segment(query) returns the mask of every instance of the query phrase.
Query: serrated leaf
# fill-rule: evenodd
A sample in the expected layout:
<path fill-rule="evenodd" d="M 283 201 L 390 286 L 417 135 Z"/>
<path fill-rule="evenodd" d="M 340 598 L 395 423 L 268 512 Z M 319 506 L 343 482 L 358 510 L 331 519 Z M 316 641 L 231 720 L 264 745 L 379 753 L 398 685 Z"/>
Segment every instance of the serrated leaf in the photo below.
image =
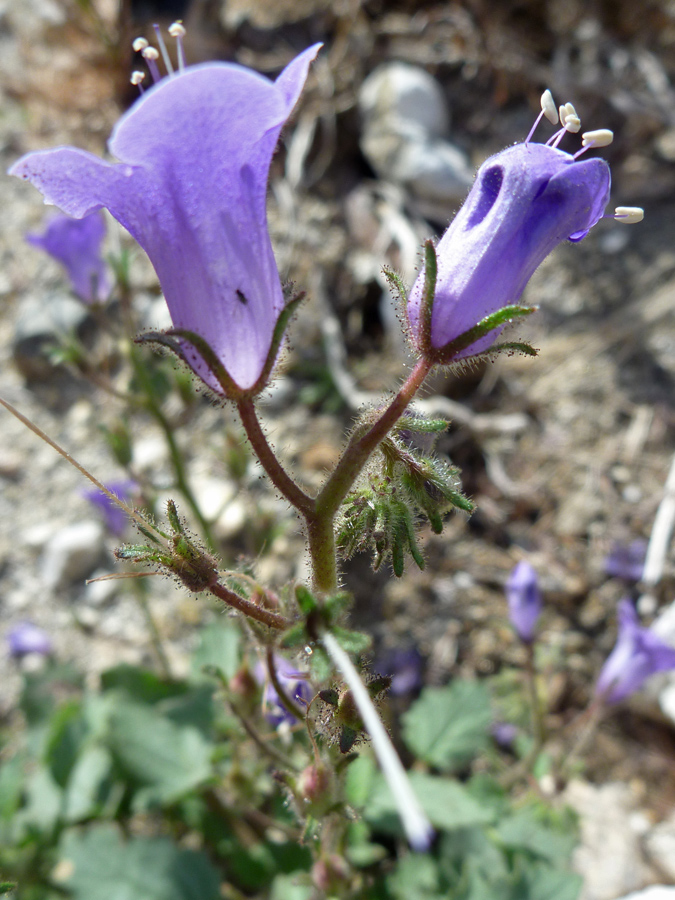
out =
<path fill-rule="evenodd" d="M 525 875 L 529 897 L 533 900 L 577 900 L 583 884 L 583 879 L 575 873 L 551 868 L 541 863 L 526 870 Z"/>
<path fill-rule="evenodd" d="M 417 701 L 403 717 L 403 734 L 406 744 L 417 757 L 442 770 L 452 770 L 466 763 L 487 745 L 490 725 L 492 720 L 489 695 L 486 687 L 478 682 L 458 681 L 447 687 L 439 688 L 425 688 Z"/>
<path fill-rule="evenodd" d="M 386 878 L 387 888 L 394 900 L 442 900 L 447 900 L 448 896 L 447 886 L 443 882 L 436 860 L 427 855 L 415 854 L 409 854 L 401 859 L 395 871 Z"/>
<path fill-rule="evenodd" d="M 205 854 L 179 848 L 168 839 L 138 837 L 124 842 L 115 827 L 107 825 L 93 828 L 86 832 L 70 831 L 66 832 L 59 848 L 61 870 L 69 873 L 62 883 L 71 893 L 74 900 L 176 900 L 220 900 L 220 876 Z"/>
<path fill-rule="evenodd" d="M 114 708 L 110 718 L 107 742 L 115 760 L 129 778 L 143 788 L 140 803 L 171 803 L 210 777 L 211 771 L 210 760 L 213 747 L 194 726 L 180 726 L 149 706 L 124 702 Z"/>
<path fill-rule="evenodd" d="M 530 807 L 519 811 L 499 822 L 496 833 L 499 840 L 505 847 L 514 850 L 525 850 L 541 858 L 557 863 L 563 863 L 568 860 L 576 844 L 577 836 L 572 821 L 565 821 L 562 828 L 554 828 L 546 819 L 546 811 L 539 807 Z"/>
<path fill-rule="evenodd" d="M 335 625 L 331 630 L 332 634 L 345 651 L 353 655 L 357 655 L 368 649 L 372 643 L 372 639 L 369 635 L 359 632 L 346 629 Z"/>
<path fill-rule="evenodd" d="M 423 809 L 434 827 L 440 830 L 450 830 L 488 824 L 494 819 L 492 811 L 481 806 L 460 783 L 451 779 L 419 772 L 410 772 L 409 777 L 413 790 Z M 363 810 L 363 815 L 373 828 L 389 833 L 402 834 L 400 820 L 395 802 L 387 783 L 379 771 L 373 780 L 370 794 Z"/>
<path fill-rule="evenodd" d="M 215 666 L 223 675 L 228 680 L 233 677 L 240 665 L 240 650 L 241 634 L 239 628 L 234 620 L 226 620 L 226 623 L 219 623 L 205 627 L 199 634 L 199 642 L 192 655 L 191 666 L 193 677 L 198 679 L 204 677 L 203 670 L 205 666 Z"/>

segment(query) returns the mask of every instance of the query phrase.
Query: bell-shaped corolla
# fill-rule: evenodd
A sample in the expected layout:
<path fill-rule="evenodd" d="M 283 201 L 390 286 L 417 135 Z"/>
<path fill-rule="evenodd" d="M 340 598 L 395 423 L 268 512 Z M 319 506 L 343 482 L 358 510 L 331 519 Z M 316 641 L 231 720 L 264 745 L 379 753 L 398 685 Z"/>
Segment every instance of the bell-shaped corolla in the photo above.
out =
<path fill-rule="evenodd" d="M 609 196 L 611 179 L 608 164 L 600 158 L 578 160 L 573 156 L 554 147 L 535 143 L 520 143 L 496 154 L 482 164 L 468 198 L 436 246 L 437 270 L 435 291 L 430 318 L 425 311 L 425 273 L 417 278 L 408 298 L 408 315 L 413 339 L 423 355 L 438 355 L 438 361 L 447 362 L 441 351 L 488 316 L 505 307 L 517 304 L 530 277 L 547 255 L 563 240 L 579 241 L 603 215 Z M 456 358 L 474 355 L 490 347 L 501 329 L 495 329 L 450 357 Z"/>
<path fill-rule="evenodd" d="M 12 167 L 9 173 L 31 181 L 42 193 L 46 201 L 78 219 L 104 207 L 131 233 L 148 255 L 159 278 L 185 360 L 215 392 L 228 394 L 224 380 L 240 395 L 261 390 L 278 348 L 277 325 L 286 305 L 267 227 L 266 199 L 269 168 L 281 129 L 293 110 L 304 85 L 309 65 L 321 45 L 314 45 L 295 58 L 274 81 L 238 64 L 214 62 L 189 67 L 158 82 L 143 94 L 117 124 L 109 142 L 110 153 L 120 161 L 114 164 L 70 146 L 27 154 Z M 227 378 L 216 377 L 220 368 Z"/>

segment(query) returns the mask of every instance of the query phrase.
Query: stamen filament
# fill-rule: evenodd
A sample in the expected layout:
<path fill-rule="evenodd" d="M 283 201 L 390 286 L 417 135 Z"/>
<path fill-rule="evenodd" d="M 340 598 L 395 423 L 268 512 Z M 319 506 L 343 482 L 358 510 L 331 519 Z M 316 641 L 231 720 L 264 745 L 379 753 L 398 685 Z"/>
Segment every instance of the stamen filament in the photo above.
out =
<path fill-rule="evenodd" d="M 154 24 L 153 26 L 164 63 L 168 74 L 170 75 L 174 73 L 174 69 L 162 35 L 160 27 L 158 24 Z"/>
<path fill-rule="evenodd" d="M 135 86 L 139 88 L 140 93 L 144 93 L 144 88 L 142 83 L 145 78 L 145 73 L 141 71 L 135 70 L 132 74 L 130 79 L 130 83 Z"/>
<path fill-rule="evenodd" d="M 178 20 L 171 25 L 168 30 L 170 35 L 176 40 L 177 50 L 177 59 L 179 72 L 185 70 L 185 60 L 183 44 L 183 37 L 185 36 L 186 30 L 182 23 L 182 21 Z"/>
<path fill-rule="evenodd" d="M 159 52 L 154 48 L 149 46 L 142 50 L 142 55 L 146 62 L 154 82 L 157 83 L 161 80 L 161 75 L 156 61 L 159 57 Z"/>
<path fill-rule="evenodd" d="M 541 104 L 541 110 L 533 126 L 524 143 L 528 144 L 531 140 L 539 124 L 544 116 L 554 125 L 558 123 L 558 112 L 551 92 L 547 88 L 541 96 L 540 102 Z"/>

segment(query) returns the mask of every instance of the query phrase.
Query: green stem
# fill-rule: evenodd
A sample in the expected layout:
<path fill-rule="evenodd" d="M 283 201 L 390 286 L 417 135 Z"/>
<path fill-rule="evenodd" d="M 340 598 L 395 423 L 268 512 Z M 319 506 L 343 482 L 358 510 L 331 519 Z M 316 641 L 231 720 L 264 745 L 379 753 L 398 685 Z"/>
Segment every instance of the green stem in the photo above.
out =
<path fill-rule="evenodd" d="M 276 669 L 276 663 L 273 648 L 268 646 L 266 650 L 266 667 L 271 682 L 280 703 L 288 713 L 301 722 L 305 720 L 305 715 L 288 696 L 280 682 Z"/>
<path fill-rule="evenodd" d="M 206 520 L 192 491 L 189 484 L 182 455 L 174 436 L 172 427 L 163 412 L 154 394 L 151 380 L 148 376 L 144 362 L 137 346 L 131 342 L 130 347 L 131 362 L 136 376 L 143 389 L 146 400 L 145 406 L 163 431 L 168 447 L 177 487 L 190 507 L 198 522 L 203 535 L 211 550 L 216 551 L 217 545 L 213 535 L 210 523 Z"/>
<path fill-rule="evenodd" d="M 150 635 L 150 640 L 158 660 L 160 668 L 164 677 L 171 680 L 173 676 L 169 660 L 166 654 L 160 632 L 151 610 L 148 598 L 146 595 L 144 586 L 134 579 L 134 594 L 146 622 Z"/>
<path fill-rule="evenodd" d="M 364 433 L 357 433 L 349 443 L 335 469 L 325 483 L 316 499 L 316 515 L 334 517 L 341 504 L 372 453 L 404 412 L 421 386 L 433 365 L 426 358 L 421 358 L 389 405 L 370 428 Z"/>
<path fill-rule="evenodd" d="M 533 740 L 532 757 L 536 759 L 545 741 L 545 733 L 543 717 L 536 681 L 536 672 L 534 643 L 530 642 L 525 645 L 526 651 L 525 673 L 530 704 Z"/>

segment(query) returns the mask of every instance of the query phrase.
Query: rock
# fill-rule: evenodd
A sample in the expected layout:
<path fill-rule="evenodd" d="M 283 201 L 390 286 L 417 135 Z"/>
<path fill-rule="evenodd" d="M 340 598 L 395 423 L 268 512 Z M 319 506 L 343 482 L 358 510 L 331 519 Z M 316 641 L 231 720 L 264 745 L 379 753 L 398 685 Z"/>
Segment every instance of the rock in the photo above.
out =
<path fill-rule="evenodd" d="M 672 814 L 669 818 L 653 827 L 643 840 L 649 859 L 655 864 L 659 871 L 666 875 L 675 882 L 675 814 Z"/>
<path fill-rule="evenodd" d="M 473 180 L 473 172 L 466 154 L 448 141 L 449 116 L 443 90 L 427 71 L 405 63 L 394 62 L 381 65 L 364 81 L 359 94 L 359 107 L 363 128 L 361 140 L 362 151 L 379 177 L 403 186 L 409 193 L 423 214 L 440 221 L 446 220 L 465 195 Z"/>
<path fill-rule="evenodd" d="M 634 806 L 634 799 L 628 786 L 618 783 L 609 783 L 599 787 L 577 780 L 568 785 L 563 798 L 578 814 L 580 819 L 581 841 L 573 856 L 573 867 L 585 880 L 579 900 L 611 900 L 643 885 L 647 879 L 647 872 L 642 858 L 639 837 L 631 818 Z"/>
<path fill-rule="evenodd" d="M 84 578 L 93 572 L 100 559 L 104 549 L 104 528 L 99 522 L 89 520 L 61 529 L 46 544 L 41 562 L 41 573 L 44 584 L 51 590 L 57 590 Z"/>
<path fill-rule="evenodd" d="M 45 296 L 29 296 L 23 301 L 21 311 L 15 329 L 12 349 L 12 353 L 15 364 L 23 376 L 29 381 L 42 381 L 52 379 L 55 366 L 49 359 L 48 354 L 50 345 L 57 345 L 63 339 L 74 333 L 80 338 L 84 338 L 86 330 L 92 323 L 87 307 L 81 302 L 64 293 L 55 292 Z"/>
<path fill-rule="evenodd" d="M 402 62 L 391 62 L 379 66 L 364 80 L 359 93 L 359 109 L 364 122 L 371 126 L 377 123 L 382 129 L 397 130 L 422 137 L 445 137 L 448 133 L 450 121 L 444 94 L 438 82 L 424 69 Z"/>
<path fill-rule="evenodd" d="M 653 885 L 644 889 L 619 898 L 617 900 L 675 900 L 675 886 Z"/>

